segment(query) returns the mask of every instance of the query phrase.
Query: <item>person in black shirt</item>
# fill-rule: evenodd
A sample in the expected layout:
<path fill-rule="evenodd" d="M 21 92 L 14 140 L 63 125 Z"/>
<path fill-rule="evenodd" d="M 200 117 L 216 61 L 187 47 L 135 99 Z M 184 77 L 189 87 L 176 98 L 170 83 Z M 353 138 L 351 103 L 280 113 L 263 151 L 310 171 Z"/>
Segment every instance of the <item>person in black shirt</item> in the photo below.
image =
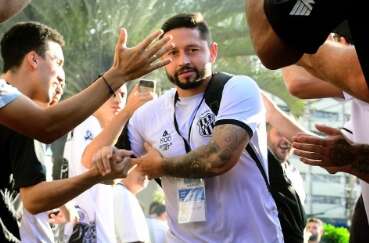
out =
<path fill-rule="evenodd" d="M 367 12 L 364 5 L 366 1 L 344 1 L 292 0 L 276 1 L 278 0 L 245 0 L 246 7 L 245 11 L 250 34 L 255 50 L 261 61 L 267 68 L 276 69 L 297 63 L 302 56 L 314 56 L 314 53 L 324 53 L 327 58 L 318 65 L 314 66 L 314 75 L 324 80 L 342 80 L 347 83 L 363 81 L 365 85 L 364 88 L 366 90 L 365 101 L 369 102 L 369 93 L 368 89 L 369 77 L 369 31 L 365 30 L 365 25 L 367 22 Z M 336 31 L 336 28 L 344 22 L 348 23 L 347 24 L 352 43 L 356 48 L 348 48 L 341 52 L 333 51 L 331 43 L 325 43 L 325 42 L 330 33 Z M 305 63 L 304 67 L 310 66 Z"/>
<path fill-rule="evenodd" d="M 102 162 L 111 169 L 102 175 L 97 169 L 103 165 L 96 164 L 89 170 L 83 174 L 72 178 L 47 182 L 45 180 L 45 169 L 36 150 L 36 142 L 31 138 L 20 134 L 4 126 L 0 126 L 0 150 L 2 165 L 0 184 L 0 211 L 1 215 L 0 228 L 0 242 L 14 242 L 19 236 L 18 227 L 14 213 L 11 209 L 13 205 L 12 201 L 19 190 L 21 199 L 26 210 L 32 214 L 43 212 L 59 207 L 93 185 L 97 183 L 119 177 L 125 177 L 129 166 L 129 159 L 123 160 L 123 158 L 132 154 L 128 151 L 113 155 L 115 162 L 109 159 Z M 2 56 L 4 61 L 4 79 L 41 106 L 55 103 L 60 99 L 65 80 L 63 65 L 64 59 L 62 50 L 63 40 L 58 32 L 45 25 L 34 22 L 18 23 L 8 31 L 2 41 L 2 48 L 7 48 L 7 53 L 11 53 L 11 55 Z M 37 123 L 37 120 L 30 120 L 24 116 L 24 120 L 30 123 Z"/>

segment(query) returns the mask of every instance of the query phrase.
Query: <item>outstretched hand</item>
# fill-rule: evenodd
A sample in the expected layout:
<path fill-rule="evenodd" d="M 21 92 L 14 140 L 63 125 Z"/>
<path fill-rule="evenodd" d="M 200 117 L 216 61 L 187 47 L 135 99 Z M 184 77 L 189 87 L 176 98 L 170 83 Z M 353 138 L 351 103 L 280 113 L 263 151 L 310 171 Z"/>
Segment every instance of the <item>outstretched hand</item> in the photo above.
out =
<path fill-rule="evenodd" d="M 169 50 L 173 48 L 173 44 L 167 43 L 173 38 L 170 36 L 166 36 L 160 39 L 159 38 L 163 32 L 159 31 L 153 32 L 137 45 L 131 48 L 126 47 L 128 36 L 126 29 L 120 28 L 119 37 L 115 47 L 114 59 L 112 67 L 103 75 L 109 80 L 122 80 L 129 81 L 140 77 L 154 70 L 164 66 L 172 61 L 168 59 L 159 60 L 159 58 L 165 54 Z"/>
<path fill-rule="evenodd" d="M 305 134 L 297 134 L 293 139 L 293 143 L 294 153 L 298 156 L 300 156 L 300 160 L 305 163 L 310 165 L 319 166 L 326 168 L 330 173 L 334 173 L 338 171 L 343 171 L 344 167 L 352 163 L 353 155 L 353 151 L 352 142 L 345 138 L 341 132 L 337 129 L 322 125 L 316 125 L 316 128 L 321 132 L 327 135 L 327 137 L 323 138 L 318 137 Z"/>

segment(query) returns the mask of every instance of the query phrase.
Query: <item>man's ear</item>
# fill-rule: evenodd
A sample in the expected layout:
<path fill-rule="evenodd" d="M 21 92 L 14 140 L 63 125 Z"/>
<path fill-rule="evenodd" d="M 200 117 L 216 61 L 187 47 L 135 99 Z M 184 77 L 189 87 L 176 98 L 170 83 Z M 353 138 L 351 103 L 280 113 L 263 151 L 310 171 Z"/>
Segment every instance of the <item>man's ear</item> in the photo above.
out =
<path fill-rule="evenodd" d="M 37 68 L 37 67 L 39 63 L 39 56 L 35 51 L 31 51 L 26 54 L 25 59 L 29 67 L 33 68 L 33 69 Z"/>
<path fill-rule="evenodd" d="M 209 47 L 210 47 L 210 55 L 211 63 L 213 63 L 214 64 L 216 60 L 218 52 L 218 46 L 216 42 L 212 42 Z"/>

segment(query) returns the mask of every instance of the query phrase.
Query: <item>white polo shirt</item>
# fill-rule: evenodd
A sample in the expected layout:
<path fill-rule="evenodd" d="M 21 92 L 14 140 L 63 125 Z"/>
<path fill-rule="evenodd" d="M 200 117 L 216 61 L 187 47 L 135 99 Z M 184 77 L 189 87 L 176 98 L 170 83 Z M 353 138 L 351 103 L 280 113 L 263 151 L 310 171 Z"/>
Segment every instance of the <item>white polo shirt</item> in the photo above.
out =
<path fill-rule="evenodd" d="M 164 157 L 172 157 L 186 154 L 184 142 L 176 130 L 174 124 L 174 111 L 180 132 L 189 142 L 193 150 L 210 142 L 214 125 L 229 124 L 234 124 L 244 128 L 252 136 L 250 141 L 261 161 L 266 172 L 267 170 L 267 149 L 265 119 L 265 112 L 262 102 L 259 89 L 255 81 L 245 76 L 234 76 L 225 85 L 218 115 L 214 114 L 203 99 L 203 94 L 179 99 L 174 109 L 175 90 L 170 90 L 157 99 L 149 102 L 135 112 L 128 125 L 128 136 L 131 148 L 137 156 L 144 154 L 143 142 L 148 142 L 161 152 Z M 206 222 L 178 223 L 177 178 L 166 176 L 161 178 L 166 200 L 169 228 L 168 242 L 247 242 L 260 243 L 265 242 L 272 243 L 283 242 L 283 237 L 275 203 L 256 164 L 245 151 L 241 156 L 239 162 L 230 170 L 222 175 L 204 179 L 205 185 L 205 194 Z M 121 135 L 118 146 L 125 140 Z"/>
<path fill-rule="evenodd" d="M 16 88 L 8 84 L 4 79 L 0 79 L 0 108 L 2 108 L 13 101 L 14 100 L 21 94 Z"/>

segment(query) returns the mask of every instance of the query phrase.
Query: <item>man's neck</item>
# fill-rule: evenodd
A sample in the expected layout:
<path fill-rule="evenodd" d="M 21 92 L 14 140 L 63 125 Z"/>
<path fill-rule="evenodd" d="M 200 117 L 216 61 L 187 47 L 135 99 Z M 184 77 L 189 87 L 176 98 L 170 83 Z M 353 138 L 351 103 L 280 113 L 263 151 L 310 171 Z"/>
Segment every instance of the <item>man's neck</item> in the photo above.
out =
<path fill-rule="evenodd" d="M 34 93 L 31 81 L 29 75 L 27 76 L 22 70 L 12 71 L 10 70 L 8 71 L 2 75 L 2 78 L 10 84 L 15 87 L 22 93 L 26 96 L 33 100 L 35 91 Z"/>
<path fill-rule="evenodd" d="M 210 76 L 204 80 L 201 85 L 195 88 L 189 89 L 182 89 L 177 86 L 176 89 L 179 97 L 190 97 L 196 95 L 200 93 L 205 92 L 205 91 L 212 76 Z"/>
<path fill-rule="evenodd" d="M 121 182 L 127 189 L 129 191 L 134 195 L 136 196 L 139 191 L 140 191 L 139 187 L 134 185 L 131 183 L 130 183 L 125 179 L 124 178 Z"/>

